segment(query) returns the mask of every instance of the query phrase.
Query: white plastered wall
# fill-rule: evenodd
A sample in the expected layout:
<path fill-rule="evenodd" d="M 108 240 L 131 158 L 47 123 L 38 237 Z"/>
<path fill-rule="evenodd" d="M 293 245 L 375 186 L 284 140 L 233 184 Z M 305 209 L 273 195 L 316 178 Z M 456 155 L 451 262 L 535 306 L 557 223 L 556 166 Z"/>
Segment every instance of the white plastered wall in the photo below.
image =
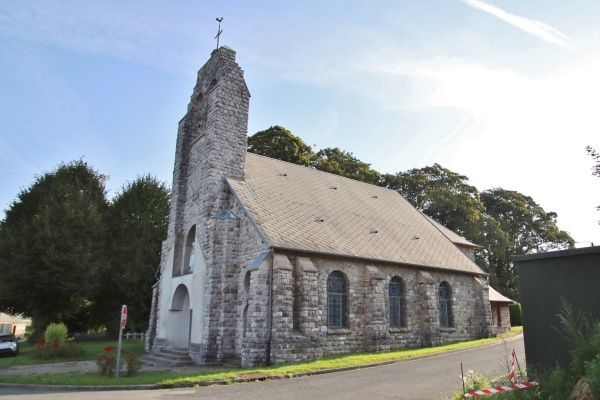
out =
<path fill-rule="evenodd" d="M 206 263 L 203 251 L 198 242 L 196 242 L 197 249 L 195 253 L 193 273 L 176 277 L 172 276 L 174 257 L 173 249 L 169 252 L 166 271 L 161 278 L 161 289 L 160 312 L 157 329 L 157 337 L 167 339 L 167 346 L 175 346 L 180 347 L 183 340 L 182 331 L 186 336 L 189 331 L 188 319 L 190 314 L 188 310 L 192 309 L 191 333 L 189 339 L 191 343 L 202 343 L 202 338 L 204 326 Z M 173 301 L 177 288 L 183 284 L 187 289 L 189 297 L 189 307 L 176 311 L 172 310 Z M 184 317 L 182 313 L 188 313 Z"/>

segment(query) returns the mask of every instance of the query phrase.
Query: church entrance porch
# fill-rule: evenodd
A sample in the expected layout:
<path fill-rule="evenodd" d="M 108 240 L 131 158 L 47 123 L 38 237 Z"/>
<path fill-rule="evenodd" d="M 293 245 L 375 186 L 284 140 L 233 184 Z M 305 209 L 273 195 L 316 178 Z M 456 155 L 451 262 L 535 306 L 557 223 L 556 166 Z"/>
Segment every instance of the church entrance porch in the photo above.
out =
<path fill-rule="evenodd" d="M 169 344 L 169 347 L 176 349 L 188 349 L 190 341 L 192 312 L 194 311 L 190 308 L 190 298 L 187 286 L 180 284 L 175 291 L 168 317 L 169 322 L 167 334 L 167 340 Z"/>

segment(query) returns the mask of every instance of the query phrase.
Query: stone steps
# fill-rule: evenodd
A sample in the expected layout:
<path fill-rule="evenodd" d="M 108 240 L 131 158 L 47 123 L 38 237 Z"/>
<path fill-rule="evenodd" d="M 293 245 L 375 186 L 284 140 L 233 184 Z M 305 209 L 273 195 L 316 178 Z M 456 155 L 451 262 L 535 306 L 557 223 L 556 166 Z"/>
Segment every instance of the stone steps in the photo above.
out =
<path fill-rule="evenodd" d="M 193 366 L 194 363 L 189 355 L 187 350 L 179 349 L 160 349 L 159 353 L 151 354 L 147 354 L 142 356 L 142 360 L 150 364 L 168 367 L 172 367 Z"/>

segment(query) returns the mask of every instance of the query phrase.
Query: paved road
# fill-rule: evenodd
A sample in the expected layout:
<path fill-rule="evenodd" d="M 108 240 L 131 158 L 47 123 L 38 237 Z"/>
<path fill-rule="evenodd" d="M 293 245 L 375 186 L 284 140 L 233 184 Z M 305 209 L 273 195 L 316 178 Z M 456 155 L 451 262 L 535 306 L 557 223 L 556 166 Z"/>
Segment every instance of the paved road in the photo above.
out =
<path fill-rule="evenodd" d="M 319 398 L 347 400 L 362 399 L 440 400 L 452 394 L 460 385 L 460 362 L 466 373 L 468 369 L 494 377 L 507 374 L 506 360 L 510 351 L 514 348 L 520 363 L 524 367 L 524 348 L 522 336 L 505 343 L 417 360 L 413 360 L 385 366 L 299 378 L 210 387 L 144 391 L 80 392 L 43 392 L 19 391 L 9 392 L 0 387 L 0 396 L 18 400 L 67 399 L 105 400 L 126 399 L 159 399 L 163 400 L 180 399 L 212 399 L 301 400 Z"/>

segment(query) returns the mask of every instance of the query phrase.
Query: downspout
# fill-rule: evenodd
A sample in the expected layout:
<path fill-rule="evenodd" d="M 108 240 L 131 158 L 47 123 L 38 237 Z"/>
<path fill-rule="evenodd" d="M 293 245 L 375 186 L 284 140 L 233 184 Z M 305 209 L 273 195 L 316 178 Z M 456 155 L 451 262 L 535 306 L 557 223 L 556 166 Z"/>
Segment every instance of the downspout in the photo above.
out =
<path fill-rule="evenodd" d="M 271 336 L 272 326 L 273 304 L 273 271 L 274 249 L 273 247 L 270 247 L 269 264 L 269 281 L 268 302 L 267 325 L 266 348 L 266 360 L 265 362 L 267 366 L 271 365 Z"/>

